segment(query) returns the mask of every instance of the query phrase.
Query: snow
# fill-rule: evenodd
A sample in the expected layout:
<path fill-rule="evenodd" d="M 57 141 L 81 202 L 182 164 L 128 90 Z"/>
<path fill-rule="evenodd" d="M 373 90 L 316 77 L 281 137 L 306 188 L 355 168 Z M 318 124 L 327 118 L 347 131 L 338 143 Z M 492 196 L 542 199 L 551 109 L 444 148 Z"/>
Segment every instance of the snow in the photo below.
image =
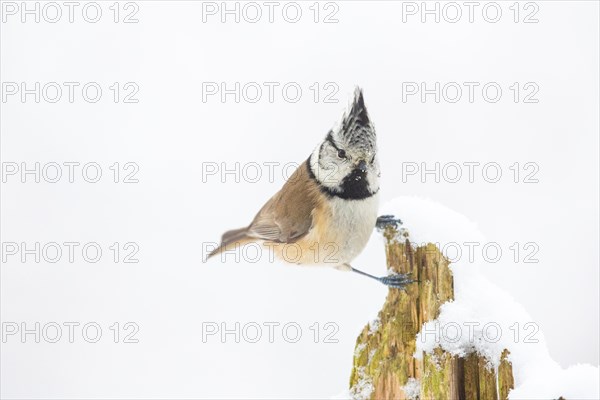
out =
<path fill-rule="evenodd" d="M 365 367 L 359 367 L 357 370 L 359 378 L 358 382 L 350 389 L 349 397 L 355 400 L 366 400 L 370 398 L 374 388 L 371 378 L 365 374 Z"/>
<path fill-rule="evenodd" d="M 365 343 L 361 343 L 357 345 L 355 349 L 354 356 L 355 358 L 360 356 L 360 355 L 365 348 L 366 348 L 366 344 Z"/>
<path fill-rule="evenodd" d="M 379 318 L 374 318 L 369 324 L 369 334 L 373 334 L 374 333 L 378 330 L 380 325 L 380 321 Z"/>
<path fill-rule="evenodd" d="M 430 352 L 438 346 L 452 354 L 461 355 L 475 351 L 487 358 L 491 368 L 498 367 L 502 350 L 509 349 L 516 387 L 508 396 L 512 399 L 540 399 L 555 398 L 600 399 L 600 380 L 598 367 L 587 364 L 579 364 L 563 369 L 550 357 L 543 332 L 524 308 L 513 299 L 510 294 L 487 280 L 480 272 L 482 261 L 461 257 L 451 264 L 455 282 L 455 300 L 443 305 L 438 319 L 425 323 L 417 337 L 417 349 L 414 357 L 420 358 L 424 352 Z M 402 219 L 404 228 L 409 231 L 409 240 L 414 243 L 464 243 L 468 242 L 485 243 L 485 239 L 475 224 L 462 215 L 436 202 L 416 197 L 399 197 L 383 206 L 380 215 L 391 214 Z M 492 268 L 502 268 L 502 262 L 494 263 Z"/>
<path fill-rule="evenodd" d="M 414 400 L 419 399 L 421 387 L 420 385 L 420 381 L 414 378 L 409 378 L 407 382 L 404 386 L 403 389 L 407 399 L 410 400 Z"/>

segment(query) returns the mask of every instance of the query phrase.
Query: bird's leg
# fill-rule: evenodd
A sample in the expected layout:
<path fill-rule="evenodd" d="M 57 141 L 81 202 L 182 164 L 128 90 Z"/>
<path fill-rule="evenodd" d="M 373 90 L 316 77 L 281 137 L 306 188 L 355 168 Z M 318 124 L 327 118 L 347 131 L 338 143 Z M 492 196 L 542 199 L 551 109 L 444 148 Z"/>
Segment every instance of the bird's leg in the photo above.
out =
<path fill-rule="evenodd" d="M 390 275 L 383 277 L 377 277 L 367 273 L 354 268 L 348 265 L 350 270 L 364 276 L 371 278 L 380 282 L 390 287 L 398 289 L 403 289 L 409 284 L 418 281 L 411 279 L 410 274 L 398 274 Z"/>

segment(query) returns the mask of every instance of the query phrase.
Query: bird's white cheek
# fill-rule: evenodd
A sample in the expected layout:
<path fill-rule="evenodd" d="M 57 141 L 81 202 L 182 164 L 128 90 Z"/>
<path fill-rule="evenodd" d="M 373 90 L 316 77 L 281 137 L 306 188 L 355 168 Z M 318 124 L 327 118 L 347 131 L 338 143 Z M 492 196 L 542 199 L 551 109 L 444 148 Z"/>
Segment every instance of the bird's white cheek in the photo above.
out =
<path fill-rule="evenodd" d="M 343 173 L 340 168 L 334 165 L 330 164 L 324 168 L 319 165 L 318 164 L 315 173 L 318 181 L 322 184 L 329 187 L 338 185 L 341 180 Z"/>

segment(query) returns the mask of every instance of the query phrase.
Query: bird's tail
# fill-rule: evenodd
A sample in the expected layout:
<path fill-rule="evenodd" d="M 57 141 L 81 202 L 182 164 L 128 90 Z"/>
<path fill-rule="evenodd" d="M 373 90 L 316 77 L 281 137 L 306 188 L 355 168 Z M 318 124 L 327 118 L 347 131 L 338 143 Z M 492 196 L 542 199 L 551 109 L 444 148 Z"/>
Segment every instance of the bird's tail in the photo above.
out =
<path fill-rule="evenodd" d="M 223 251 L 230 250 L 234 249 L 236 246 L 244 244 L 250 241 L 252 239 L 247 235 L 248 231 L 248 227 L 243 227 L 245 228 L 236 229 L 225 232 L 222 236 L 221 240 L 221 244 L 208 255 L 207 260 L 214 256 L 223 252 Z"/>

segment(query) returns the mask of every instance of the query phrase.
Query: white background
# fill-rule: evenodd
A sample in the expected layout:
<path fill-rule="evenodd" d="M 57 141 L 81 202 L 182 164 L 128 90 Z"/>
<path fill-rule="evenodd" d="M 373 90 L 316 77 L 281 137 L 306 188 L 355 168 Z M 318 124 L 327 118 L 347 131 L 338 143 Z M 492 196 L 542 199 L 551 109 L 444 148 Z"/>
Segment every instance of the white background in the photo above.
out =
<path fill-rule="evenodd" d="M 501 2 L 502 17 L 498 23 L 487 23 L 478 8 L 469 24 L 466 7 L 457 24 L 411 16 L 403 23 L 401 2 L 338 2 L 337 23 L 315 23 L 311 3 L 302 3 L 303 18 L 297 23 L 285 22 L 279 7 L 271 24 L 265 14 L 257 24 L 210 16 L 202 23 L 202 2 L 138 2 L 137 24 L 113 23 L 112 2 L 100 3 L 104 14 L 98 23 L 87 23 L 76 8 L 74 24 L 65 16 L 57 23 L 20 21 L 20 16 L 7 16 L 1 27 L 1 81 L 32 84 L 36 82 L 99 82 L 104 94 L 98 103 L 87 103 L 77 89 L 73 104 L 65 96 L 56 104 L 10 95 L 1 105 L 1 162 L 97 162 L 102 166 L 103 178 L 93 185 L 76 175 L 75 182 L 37 183 L 12 176 L 1 186 L 2 242 L 99 242 L 104 255 L 98 264 L 63 259 L 55 264 L 10 256 L 1 271 L 2 322 L 33 323 L 96 322 L 104 329 L 101 341 L 88 344 L 77 329 L 74 344 L 64 337 L 56 344 L 10 336 L 2 346 L 2 395 L 9 398 L 56 397 L 328 397 L 347 388 L 356 336 L 367 322 L 376 316 L 387 289 L 363 278 L 331 270 L 305 269 L 266 262 L 202 262 L 202 242 L 218 241 L 223 230 L 244 226 L 283 182 L 281 166 L 270 183 L 265 169 L 260 182 L 235 181 L 234 175 L 202 177 L 204 163 L 301 163 L 339 118 L 356 84 L 361 86 L 379 138 L 383 202 L 405 194 L 432 198 L 476 221 L 488 240 L 502 244 L 502 262 L 486 264 L 486 276 L 524 305 L 545 334 L 552 357 L 564 366 L 581 362 L 598 365 L 598 47 L 598 2 L 538 2 L 537 23 L 514 23 L 510 3 Z M 291 344 L 276 330 L 274 343 L 268 343 L 266 327 L 259 343 L 236 343 L 232 334 L 223 344 L 216 335 L 202 343 L 202 322 L 250 323 L 297 322 L 304 332 L 299 343 Z M 504 173 L 498 184 L 484 181 L 479 168 L 474 182 L 435 182 L 431 176 L 402 178 L 404 163 L 497 162 Z M 304 91 L 298 103 L 287 102 L 276 88 L 273 103 L 265 95 L 257 103 L 213 96 L 202 102 L 202 82 L 241 82 L 296 82 Z M 413 96 L 403 103 L 403 83 L 498 82 L 504 93 L 496 104 L 483 100 L 479 88 L 470 104 L 465 90 L 457 103 Z M 376 274 L 385 273 L 382 241 L 375 238 L 354 265 Z M 131 321 L 139 325 L 138 344 L 113 343 L 109 325 Z M 110 244 L 136 242 L 140 248 L 137 264 L 113 263 Z M 136 104 L 114 103 L 109 85 L 134 81 L 139 87 Z M 112 163 L 138 163 L 137 184 L 112 183 Z M 511 84 L 533 82 L 539 86 L 538 103 L 513 102 Z M 539 183 L 514 183 L 511 164 L 537 163 Z M 513 262 L 512 243 L 536 242 L 538 263 Z M 314 102 L 313 83 L 338 85 L 337 103 Z M 336 323 L 338 343 L 323 343 L 324 323 Z M 318 321 L 322 337 L 315 344 L 310 326 Z"/>

